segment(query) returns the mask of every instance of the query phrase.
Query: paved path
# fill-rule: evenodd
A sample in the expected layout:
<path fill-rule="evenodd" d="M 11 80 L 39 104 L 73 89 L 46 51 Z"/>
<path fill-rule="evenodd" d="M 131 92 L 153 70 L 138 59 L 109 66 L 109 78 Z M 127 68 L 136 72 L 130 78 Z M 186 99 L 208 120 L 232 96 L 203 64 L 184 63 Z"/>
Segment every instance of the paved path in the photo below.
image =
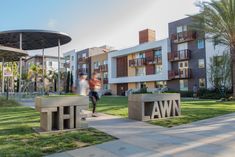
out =
<path fill-rule="evenodd" d="M 88 147 L 65 152 L 51 155 L 48 157 L 230 157 L 235 156 L 235 114 L 227 115 L 211 119 L 200 121 L 187 125 L 171 128 L 165 128 L 148 124 L 143 122 L 134 121 L 113 116 L 105 115 L 95 118 L 88 119 L 89 125 L 102 131 L 112 135 L 120 139 Z"/>
<path fill-rule="evenodd" d="M 23 98 L 19 100 L 19 102 L 21 105 L 33 108 L 35 108 L 35 103 L 33 98 L 29 99 L 28 98 L 24 99 Z"/>

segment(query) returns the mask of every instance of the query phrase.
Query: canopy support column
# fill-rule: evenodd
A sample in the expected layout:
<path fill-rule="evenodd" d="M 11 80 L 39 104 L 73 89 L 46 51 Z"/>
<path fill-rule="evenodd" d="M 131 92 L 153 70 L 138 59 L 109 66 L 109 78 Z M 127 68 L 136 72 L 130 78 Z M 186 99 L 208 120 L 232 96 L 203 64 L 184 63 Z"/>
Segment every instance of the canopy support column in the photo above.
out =
<path fill-rule="evenodd" d="M 43 77 L 42 75 L 43 82 L 43 86 L 42 93 L 44 96 L 45 92 L 45 76 L 44 78 L 45 74 L 45 70 L 44 72 L 45 68 L 45 63 L 44 62 L 45 58 L 44 53 L 44 47 L 42 50 L 42 63 L 43 61 L 42 66 L 42 71 L 43 69 L 42 73 Z"/>
<path fill-rule="evenodd" d="M 20 58 L 19 69 L 19 93 L 21 96 L 21 92 L 22 78 L 22 57 Z M 20 33 L 19 39 L 20 37 L 19 42 L 20 40 L 19 45 L 20 49 L 22 50 L 22 33 Z"/>
<path fill-rule="evenodd" d="M 60 39 L 58 39 L 58 94 L 60 94 L 60 63 L 61 65 L 60 61 L 61 63 L 60 58 L 60 45 L 61 47 Z"/>
<path fill-rule="evenodd" d="M 21 94 L 21 90 L 22 80 L 22 58 L 20 58 L 19 67 L 19 94 Z"/>
<path fill-rule="evenodd" d="M 2 94 L 4 94 L 4 85 L 5 87 L 4 82 L 4 78 L 5 80 L 4 75 L 4 66 L 5 62 L 4 64 L 4 58 L 2 58 Z"/>

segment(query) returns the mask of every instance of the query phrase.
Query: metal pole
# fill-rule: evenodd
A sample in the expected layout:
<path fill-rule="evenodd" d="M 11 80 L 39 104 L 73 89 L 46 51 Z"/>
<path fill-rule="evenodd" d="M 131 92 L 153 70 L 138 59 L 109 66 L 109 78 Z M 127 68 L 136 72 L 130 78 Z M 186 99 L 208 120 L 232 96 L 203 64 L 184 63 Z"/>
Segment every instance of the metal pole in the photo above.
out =
<path fill-rule="evenodd" d="M 60 39 L 58 39 L 58 94 L 60 94 Z"/>
<path fill-rule="evenodd" d="M 43 87 L 42 91 L 43 89 L 42 93 L 44 96 L 45 92 L 45 79 L 44 74 L 45 76 L 44 71 L 45 65 L 44 62 L 44 58 L 45 60 L 44 56 L 45 58 L 44 53 L 44 47 L 42 50 L 42 63 L 43 61 L 42 65 L 43 75 L 42 73 L 43 77 L 42 75 L 43 81 Z"/>
<path fill-rule="evenodd" d="M 20 58 L 19 69 L 20 67 L 19 71 L 20 75 L 19 73 L 19 93 L 21 96 L 21 89 L 22 75 L 22 58 Z"/>
<path fill-rule="evenodd" d="M 22 58 L 20 58 L 19 69 L 19 74 L 20 72 L 19 79 L 19 93 L 21 96 L 21 89 L 22 75 Z M 22 33 L 20 33 L 20 34 L 19 41 L 20 39 L 19 46 L 19 47 L 22 51 Z"/>
<path fill-rule="evenodd" d="M 4 94 L 4 85 L 5 87 L 4 82 L 4 58 L 2 58 L 2 94 Z"/>

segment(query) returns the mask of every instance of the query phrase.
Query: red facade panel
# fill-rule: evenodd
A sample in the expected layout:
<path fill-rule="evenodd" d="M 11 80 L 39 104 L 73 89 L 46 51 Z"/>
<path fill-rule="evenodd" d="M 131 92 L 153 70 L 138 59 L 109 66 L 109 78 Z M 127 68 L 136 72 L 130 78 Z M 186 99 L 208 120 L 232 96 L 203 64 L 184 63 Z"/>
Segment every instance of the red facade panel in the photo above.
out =
<path fill-rule="evenodd" d="M 128 76 L 128 67 L 127 56 L 123 56 L 125 57 L 121 57 L 117 58 L 117 77 L 124 77 Z"/>

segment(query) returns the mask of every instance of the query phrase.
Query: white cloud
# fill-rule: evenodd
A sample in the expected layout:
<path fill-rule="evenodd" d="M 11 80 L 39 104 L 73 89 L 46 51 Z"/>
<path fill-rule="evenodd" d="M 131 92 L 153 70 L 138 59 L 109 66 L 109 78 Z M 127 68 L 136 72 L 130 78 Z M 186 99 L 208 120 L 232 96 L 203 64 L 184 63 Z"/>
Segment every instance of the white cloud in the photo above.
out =
<path fill-rule="evenodd" d="M 48 28 L 53 29 L 56 27 L 57 21 L 54 19 L 50 19 L 47 24 Z"/>

